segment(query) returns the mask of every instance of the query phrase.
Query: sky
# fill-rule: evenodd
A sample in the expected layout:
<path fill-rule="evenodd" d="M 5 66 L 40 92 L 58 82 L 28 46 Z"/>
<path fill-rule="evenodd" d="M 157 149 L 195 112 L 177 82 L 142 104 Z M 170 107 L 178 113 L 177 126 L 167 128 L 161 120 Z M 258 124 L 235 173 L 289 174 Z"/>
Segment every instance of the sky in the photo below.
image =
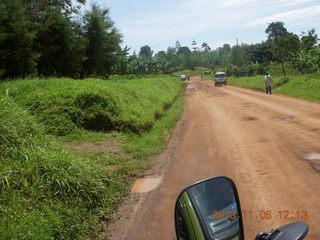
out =
<path fill-rule="evenodd" d="M 180 42 L 181 46 L 187 46 L 191 48 L 193 39 L 197 42 L 197 46 L 200 47 L 204 41 L 213 49 L 220 47 L 224 44 L 236 45 L 238 38 L 238 43 L 252 44 L 261 42 L 267 40 L 267 35 L 265 31 L 269 23 L 276 21 L 282 21 L 289 32 L 292 32 L 299 35 L 303 32 L 309 32 L 313 27 L 320 38 L 320 0 L 94 0 L 96 1 L 88 0 L 84 9 L 89 9 L 92 3 L 97 3 L 100 7 L 109 9 L 111 18 L 114 22 L 116 27 L 123 36 L 123 41 L 122 45 L 130 47 L 132 53 L 134 50 L 138 53 L 141 47 L 147 45 L 155 52 L 175 46 L 176 41 Z"/>

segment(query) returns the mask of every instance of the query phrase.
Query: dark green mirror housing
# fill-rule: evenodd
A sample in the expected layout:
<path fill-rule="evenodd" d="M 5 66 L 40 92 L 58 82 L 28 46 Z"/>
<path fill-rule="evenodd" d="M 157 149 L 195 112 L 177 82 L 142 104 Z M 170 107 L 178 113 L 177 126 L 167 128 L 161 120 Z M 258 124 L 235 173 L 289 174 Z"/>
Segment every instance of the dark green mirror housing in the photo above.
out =
<path fill-rule="evenodd" d="M 243 225 L 242 220 L 241 209 L 237 190 L 233 181 L 226 177 L 214 177 L 193 184 L 182 191 L 177 200 L 175 210 L 175 223 L 177 239 L 180 240 L 244 240 Z"/>

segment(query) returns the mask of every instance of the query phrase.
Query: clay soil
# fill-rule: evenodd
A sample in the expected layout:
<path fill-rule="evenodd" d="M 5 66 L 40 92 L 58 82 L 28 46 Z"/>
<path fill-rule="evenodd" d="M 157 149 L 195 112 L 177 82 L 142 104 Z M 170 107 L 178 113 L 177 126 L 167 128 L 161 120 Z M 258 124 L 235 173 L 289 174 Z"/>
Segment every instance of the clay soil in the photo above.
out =
<path fill-rule="evenodd" d="M 303 220 L 309 224 L 309 234 L 305 239 L 313 240 L 320 239 L 320 166 L 319 154 L 320 150 L 320 104 L 279 95 L 268 95 L 264 93 L 232 86 L 214 87 L 213 81 L 200 81 L 198 76 L 189 81 L 186 91 L 186 101 L 183 115 L 175 130 L 166 150 L 154 159 L 154 170 L 147 173 L 156 177 L 162 177 L 162 181 L 156 189 L 145 193 L 132 193 L 121 208 L 121 216 L 119 220 L 109 226 L 112 240 L 154 240 L 175 239 L 174 218 L 174 210 L 176 198 L 181 190 L 187 185 L 205 178 L 223 175 L 232 178 L 238 187 L 243 214 L 245 239 L 253 239 L 257 233 L 278 227 L 289 222 Z M 265 214 L 266 210 L 272 215 L 267 219 Z M 315 159 L 306 158 L 305 156 L 315 156 Z"/>

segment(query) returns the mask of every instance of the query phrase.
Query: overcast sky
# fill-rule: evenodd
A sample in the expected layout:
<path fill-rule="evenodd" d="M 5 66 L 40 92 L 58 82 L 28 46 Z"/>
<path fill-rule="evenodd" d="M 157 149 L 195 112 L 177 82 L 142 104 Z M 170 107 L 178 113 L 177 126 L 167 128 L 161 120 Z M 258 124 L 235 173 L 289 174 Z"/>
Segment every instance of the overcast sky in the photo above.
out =
<path fill-rule="evenodd" d="M 149 45 L 154 52 L 165 50 L 170 46 L 174 47 L 177 40 L 184 46 L 191 47 L 191 43 L 194 38 L 199 47 L 204 42 L 208 43 L 211 48 L 215 49 L 227 43 L 232 46 L 236 44 L 236 39 L 241 43 L 257 43 L 266 40 L 265 30 L 270 22 L 277 21 L 281 21 L 285 23 L 285 27 L 291 32 L 300 35 L 302 31 L 306 32 L 312 28 L 316 28 L 316 32 L 320 37 L 320 0 L 94 0 L 87 0 L 86 9 L 95 1 L 99 6 L 110 9 L 110 15 L 116 26 L 123 35 L 123 46 L 127 45 L 138 53 L 141 46 Z"/>

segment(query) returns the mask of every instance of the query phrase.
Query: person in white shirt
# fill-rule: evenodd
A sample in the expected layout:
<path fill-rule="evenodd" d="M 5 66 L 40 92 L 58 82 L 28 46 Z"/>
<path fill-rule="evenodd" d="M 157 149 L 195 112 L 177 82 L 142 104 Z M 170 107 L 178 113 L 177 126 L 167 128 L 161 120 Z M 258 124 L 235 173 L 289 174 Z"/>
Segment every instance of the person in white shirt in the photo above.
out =
<path fill-rule="evenodd" d="M 268 74 L 264 76 L 264 82 L 266 89 L 266 94 L 272 94 L 272 88 L 273 80 L 271 76 L 267 73 Z"/>

